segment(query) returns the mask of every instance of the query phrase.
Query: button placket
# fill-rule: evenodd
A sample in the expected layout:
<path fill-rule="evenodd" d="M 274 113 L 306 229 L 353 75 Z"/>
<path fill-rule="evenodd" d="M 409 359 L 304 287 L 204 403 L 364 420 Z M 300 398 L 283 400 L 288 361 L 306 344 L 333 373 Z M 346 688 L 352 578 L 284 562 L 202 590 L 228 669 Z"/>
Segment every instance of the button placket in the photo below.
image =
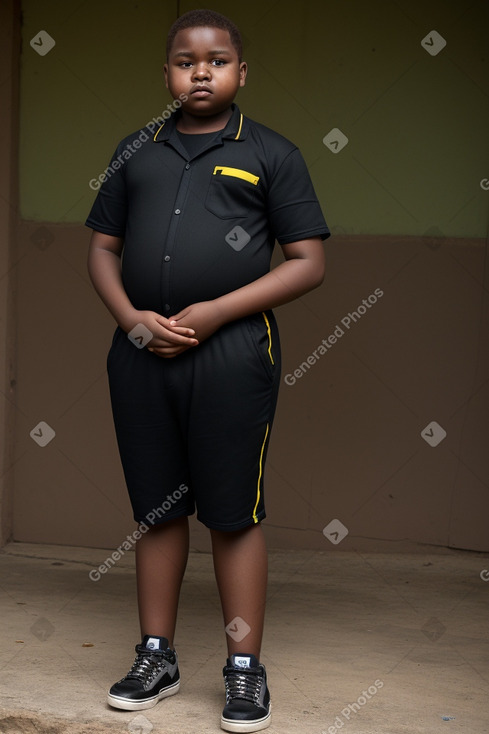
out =
<path fill-rule="evenodd" d="M 189 187 L 191 172 L 190 166 L 188 162 L 183 166 L 181 179 L 175 199 L 174 207 L 174 215 L 171 219 L 164 250 L 162 261 L 162 274 L 161 278 L 162 288 L 162 297 L 171 301 L 171 263 L 178 229 L 179 217 L 184 207 Z M 169 312 L 172 308 L 171 303 L 164 303 L 164 311 Z"/>

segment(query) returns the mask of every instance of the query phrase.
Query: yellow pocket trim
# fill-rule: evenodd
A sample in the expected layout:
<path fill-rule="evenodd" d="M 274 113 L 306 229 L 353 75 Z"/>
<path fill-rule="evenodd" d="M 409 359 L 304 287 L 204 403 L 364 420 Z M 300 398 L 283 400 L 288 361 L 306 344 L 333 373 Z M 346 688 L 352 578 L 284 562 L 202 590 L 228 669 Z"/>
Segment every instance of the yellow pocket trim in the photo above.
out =
<path fill-rule="evenodd" d="M 215 166 L 213 173 L 213 175 L 219 174 L 238 178 L 245 180 L 253 184 L 253 185 L 257 185 L 260 177 L 240 169 L 224 166 Z"/>

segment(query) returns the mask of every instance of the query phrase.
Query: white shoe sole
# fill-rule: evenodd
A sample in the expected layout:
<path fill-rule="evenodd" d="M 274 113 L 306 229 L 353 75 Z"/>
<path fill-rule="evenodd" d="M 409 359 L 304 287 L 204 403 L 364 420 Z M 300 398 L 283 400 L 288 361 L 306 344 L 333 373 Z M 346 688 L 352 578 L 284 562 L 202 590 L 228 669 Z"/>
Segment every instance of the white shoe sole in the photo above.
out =
<path fill-rule="evenodd" d="M 132 700 L 122 697 L 114 696 L 109 693 L 107 697 L 107 703 L 112 707 L 124 710 L 134 711 L 148 709 L 154 707 L 160 700 L 178 693 L 180 685 L 180 679 L 175 684 L 165 689 L 155 696 L 141 701 Z"/>
<path fill-rule="evenodd" d="M 221 727 L 224 731 L 241 733 L 245 734 L 260 731 L 270 726 L 271 722 L 271 703 L 268 715 L 259 720 L 251 721 L 239 721 L 226 719 L 221 716 Z"/>

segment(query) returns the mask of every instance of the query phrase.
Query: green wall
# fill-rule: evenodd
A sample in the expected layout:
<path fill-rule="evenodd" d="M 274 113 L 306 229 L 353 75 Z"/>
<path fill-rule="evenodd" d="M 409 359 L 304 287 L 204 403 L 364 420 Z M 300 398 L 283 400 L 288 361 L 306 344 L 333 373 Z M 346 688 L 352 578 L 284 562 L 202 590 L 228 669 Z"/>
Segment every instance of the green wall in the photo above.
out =
<path fill-rule="evenodd" d="M 21 74 L 20 196 L 22 217 L 28 220 L 83 222 L 95 195 L 88 182 L 102 172 L 118 141 L 162 112 L 171 99 L 163 83 L 164 43 L 168 28 L 179 12 L 205 6 L 230 15 L 241 28 L 249 70 L 248 83 L 236 99 L 245 113 L 291 138 L 303 150 L 327 218 L 335 233 L 487 237 L 489 192 L 479 182 L 489 179 L 489 78 L 487 59 L 489 4 L 484 0 L 465 3 L 453 0 L 368 0 L 293 1 L 249 0 L 245 3 L 137 1 L 24 0 Z M 339 128 L 350 141 L 339 153 L 330 152 L 322 140 L 332 128 Z M 55 47 L 42 57 L 29 44 L 43 29 L 55 39 Z M 448 42 L 437 55 L 431 56 L 420 43 L 434 29 Z"/>

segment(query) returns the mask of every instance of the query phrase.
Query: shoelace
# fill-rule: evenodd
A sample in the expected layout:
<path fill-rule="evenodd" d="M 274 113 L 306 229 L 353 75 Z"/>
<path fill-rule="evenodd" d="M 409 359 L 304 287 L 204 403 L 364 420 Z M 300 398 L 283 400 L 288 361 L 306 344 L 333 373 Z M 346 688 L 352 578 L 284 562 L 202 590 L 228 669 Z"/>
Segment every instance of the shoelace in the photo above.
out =
<path fill-rule="evenodd" d="M 136 658 L 126 678 L 134 678 L 146 685 L 159 675 L 162 670 L 169 661 L 164 655 L 153 652 L 149 654 L 138 651 Z"/>
<path fill-rule="evenodd" d="M 251 702 L 257 705 L 261 704 L 259 699 L 262 682 L 262 675 L 251 670 L 231 670 L 226 671 L 225 679 L 226 703 L 229 703 L 231 699 L 236 698 L 243 699 Z"/>

